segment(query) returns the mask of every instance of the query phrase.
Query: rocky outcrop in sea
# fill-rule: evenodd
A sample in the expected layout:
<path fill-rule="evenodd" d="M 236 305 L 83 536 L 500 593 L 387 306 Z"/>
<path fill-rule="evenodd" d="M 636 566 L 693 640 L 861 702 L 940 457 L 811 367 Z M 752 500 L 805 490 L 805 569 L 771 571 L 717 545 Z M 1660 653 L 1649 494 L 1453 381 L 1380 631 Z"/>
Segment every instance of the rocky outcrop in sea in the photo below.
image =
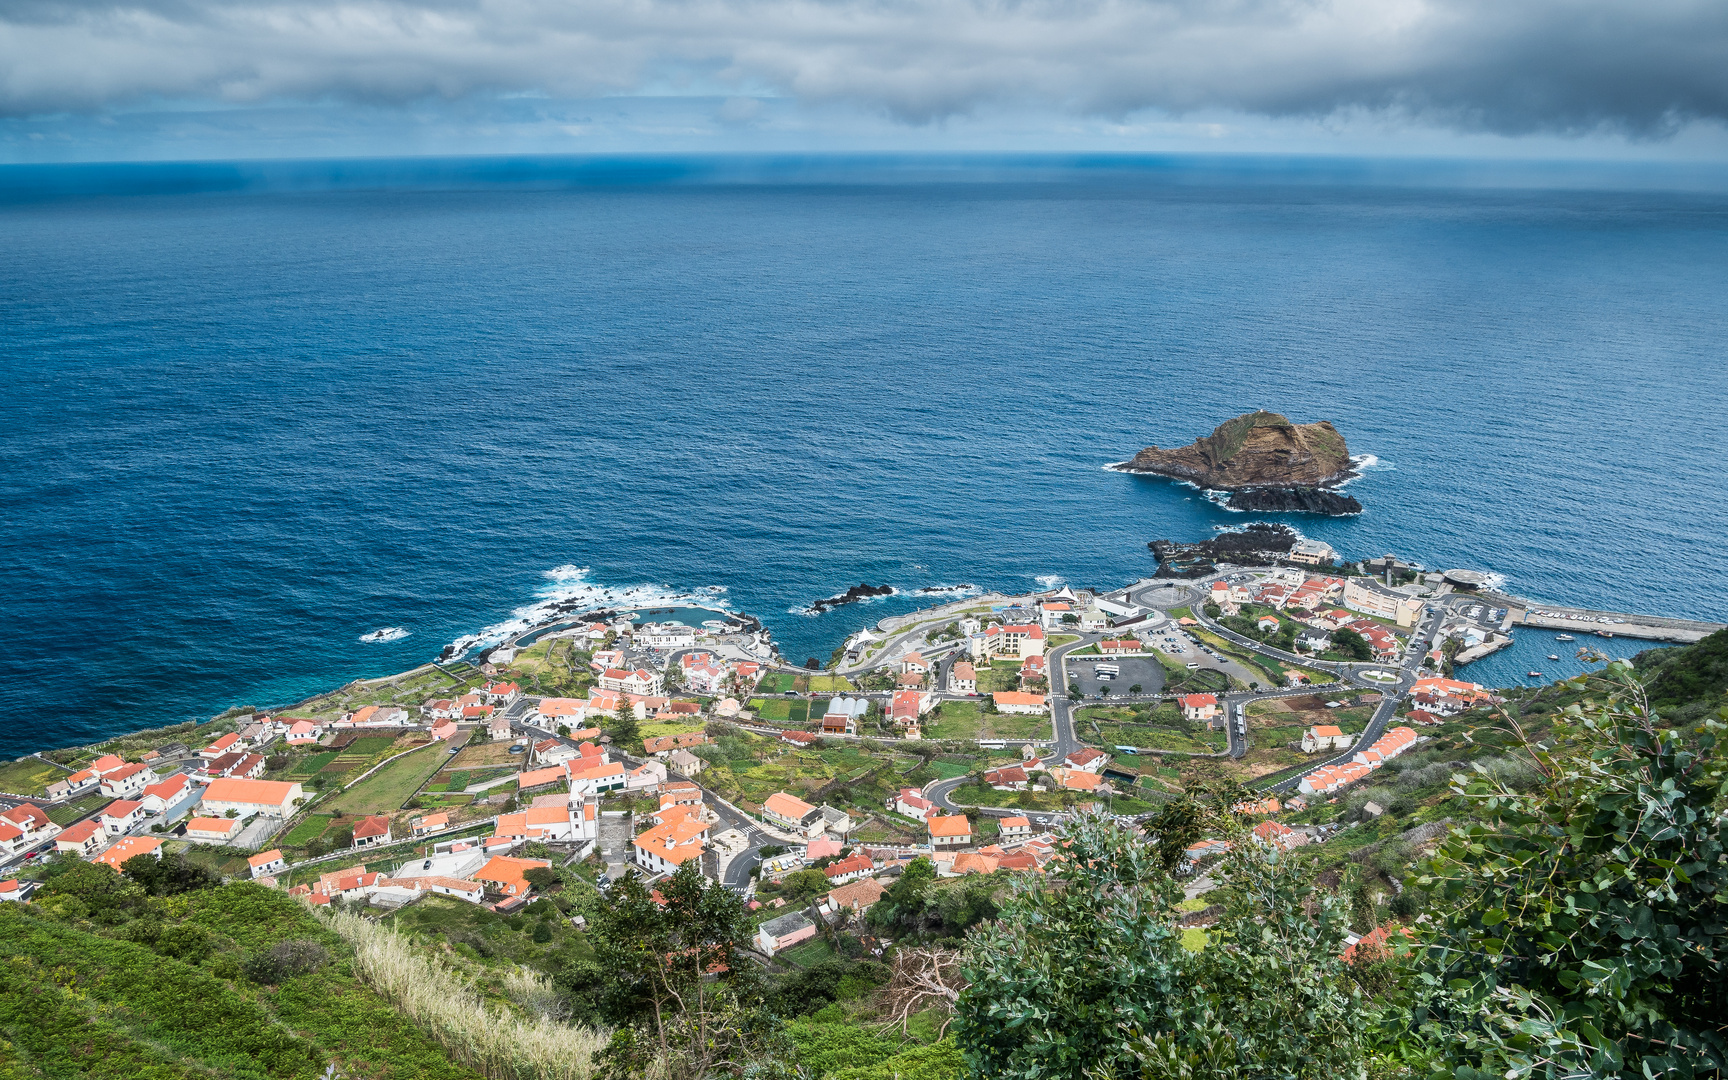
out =
<path fill-rule="evenodd" d="M 1260 410 L 1234 418 L 1188 446 L 1170 450 L 1147 446 L 1130 460 L 1114 466 L 1120 471 L 1153 474 L 1192 483 L 1203 489 L 1227 493 L 1224 504 L 1239 511 L 1298 512 L 1345 515 L 1363 512 L 1359 501 L 1329 490 L 1356 475 L 1344 437 L 1328 421 L 1296 425 L 1281 414 Z"/>

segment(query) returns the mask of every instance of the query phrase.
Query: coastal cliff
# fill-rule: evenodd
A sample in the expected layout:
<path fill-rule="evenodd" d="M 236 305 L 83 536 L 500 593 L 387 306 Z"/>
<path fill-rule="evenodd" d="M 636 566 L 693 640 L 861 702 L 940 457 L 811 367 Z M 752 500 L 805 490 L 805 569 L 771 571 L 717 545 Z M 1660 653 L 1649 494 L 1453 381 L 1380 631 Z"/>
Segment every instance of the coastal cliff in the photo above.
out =
<path fill-rule="evenodd" d="M 1329 421 L 1296 425 L 1281 414 L 1260 410 L 1231 419 L 1189 446 L 1167 450 L 1150 446 L 1116 468 L 1127 472 L 1155 474 L 1190 482 L 1204 489 L 1231 492 L 1227 505 L 1243 510 L 1312 512 L 1337 515 L 1361 513 L 1360 502 L 1327 489 L 1355 476 L 1345 439 Z"/>

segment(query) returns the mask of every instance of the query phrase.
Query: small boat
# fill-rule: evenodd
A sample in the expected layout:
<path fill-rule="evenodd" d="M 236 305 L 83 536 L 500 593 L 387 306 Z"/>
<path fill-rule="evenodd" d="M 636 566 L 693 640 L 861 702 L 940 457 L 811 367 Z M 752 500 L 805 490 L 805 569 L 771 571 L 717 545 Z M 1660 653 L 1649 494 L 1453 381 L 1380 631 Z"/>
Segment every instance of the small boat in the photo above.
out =
<path fill-rule="evenodd" d="M 1605 638 L 1613 638 L 1613 633 L 1602 630 L 1599 630 L 1595 632 L 1597 636 Z"/>
<path fill-rule="evenodd" d="M 1576 640 L 1574 636 L 1566 634 L 1559 634 L 1555 636 L 1557 641 L 1564 641 L 1568 642 Z"/>
<path fill-rule="evenodd" d="M 1543 677 L 1543 673 L 1536 671 L 1527 672 L 1527 677 L 1534 678 L 1539 678 Z"/>
<path fill-rule="evenodd" d="M 1549 654 L 1547 658 L 1552 661 L 1557 661 L 1561 658 L 1556 654 Z"/>

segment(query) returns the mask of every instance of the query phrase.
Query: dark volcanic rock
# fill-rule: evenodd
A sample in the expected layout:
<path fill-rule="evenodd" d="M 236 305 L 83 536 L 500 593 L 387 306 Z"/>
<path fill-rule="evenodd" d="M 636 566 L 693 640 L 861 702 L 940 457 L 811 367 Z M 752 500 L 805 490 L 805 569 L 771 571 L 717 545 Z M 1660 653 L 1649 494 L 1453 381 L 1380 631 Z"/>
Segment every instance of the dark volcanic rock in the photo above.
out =
<path fill-rule="evenodd" d="M 848 589 L 845 593 L 813 602 L 808 609 L 813 613 L 819 614 L 839 606 L 857 602 L 871 597 L 891 595 L 896 591 L 891 586 L 871 586 L 863 582 Z"/>
<path fill-rule="evenodd" d="M 1214 572 L 1219 561 L 1240 564 L 1275 563 L 1287 556 L 1299 538 L 1294 530 L 1279 524 L 1254 523 L 1242 530 L 1221 533 L 1208 540 L 1190 544 L 1182 544 L 1166 540 L 1150 541 L 1148 546 L 1160 562 L 1157 577 L 1199 577 Z"/>
<path fill-rule="evenodd" d="M 1359 515 L 1363 510 L 1361 503 L 1353 497 L 1328 490 L 1310 487 L 1292 487 L 1288 488 L 1254 488 L 1231 492 L 1225 504 L 1235 510 L 1277 513 L 1282 512 L 1303 512 L 1337 516 Z"/>

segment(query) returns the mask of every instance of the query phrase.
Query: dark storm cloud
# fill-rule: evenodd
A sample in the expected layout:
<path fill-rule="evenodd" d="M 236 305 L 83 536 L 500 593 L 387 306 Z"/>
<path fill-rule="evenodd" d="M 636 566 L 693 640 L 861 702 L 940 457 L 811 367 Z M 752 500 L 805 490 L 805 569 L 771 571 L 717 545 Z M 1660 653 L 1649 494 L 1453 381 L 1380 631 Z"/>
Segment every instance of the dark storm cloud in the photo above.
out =
<path fill-rule="evenodd" d="M 986 106 L 1054 108 L 1117 117 L 1150 107 L 1177 113 L 1222 109 L 1274 116 L 1319 116 L 1366 111 L 1433 124 L 1506 133 L 1613 131 L 1657 135 L 1689 120 L 1728 118 L 1728 2 L 1691 0 L 924 0 L 238 0 L 0 0 L 0 109 L 12 115 L 96 109 L 137 100 L 353 100 L 388 103 L 509 92 L 577 96 L 659 89 L 748 94 L 767 92 L 878 107 L 908 121 L 928 121 Z"/>

